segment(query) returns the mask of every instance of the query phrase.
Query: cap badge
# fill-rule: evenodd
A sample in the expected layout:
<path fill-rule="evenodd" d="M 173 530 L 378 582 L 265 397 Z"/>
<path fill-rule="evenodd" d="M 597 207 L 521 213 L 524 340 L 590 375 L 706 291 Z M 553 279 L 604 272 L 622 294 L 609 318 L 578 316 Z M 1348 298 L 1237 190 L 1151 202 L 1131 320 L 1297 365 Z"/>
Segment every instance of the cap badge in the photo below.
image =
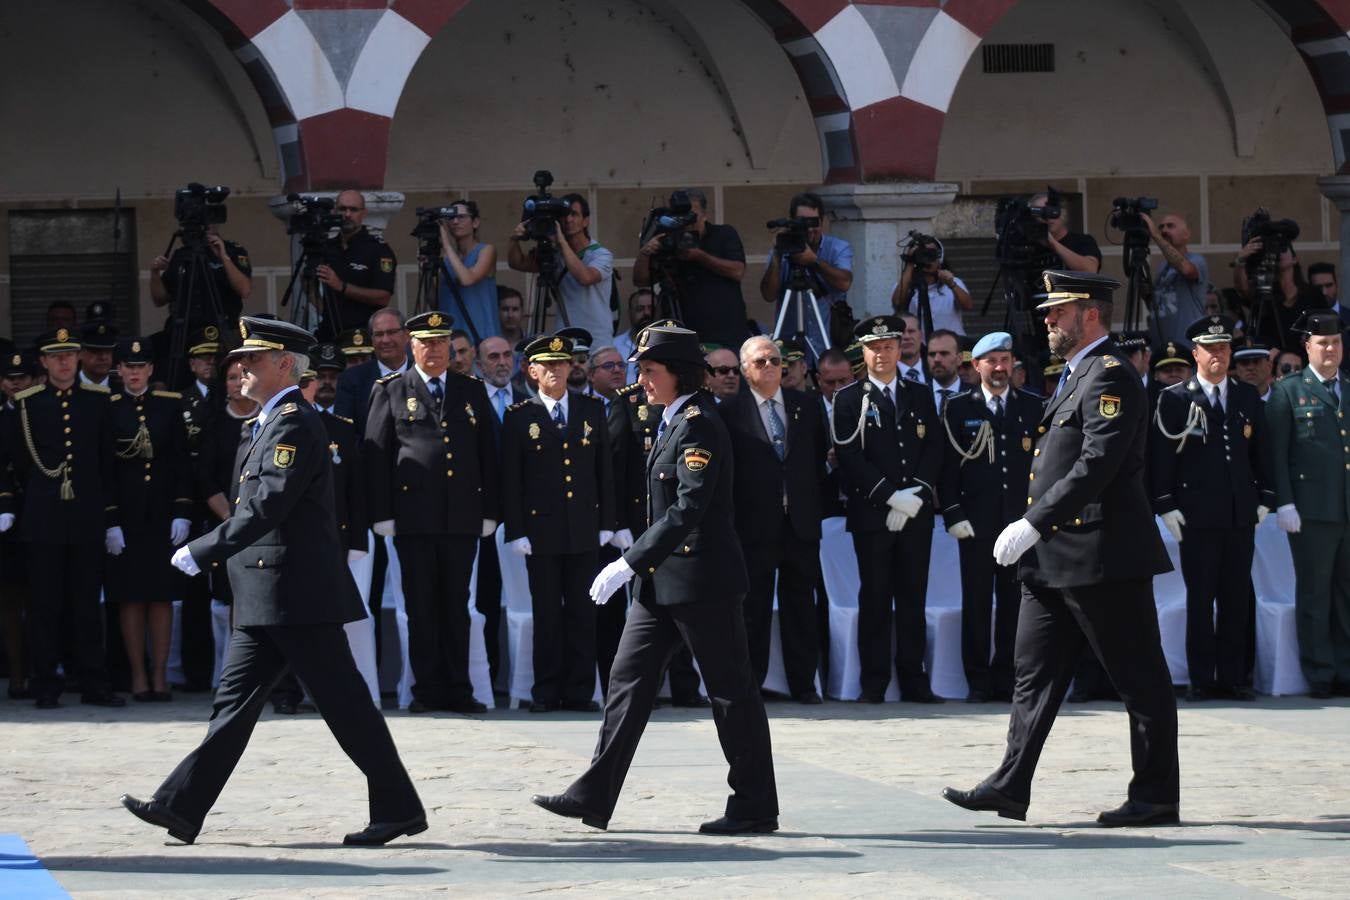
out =
<path fill-rule="evenodd" d="M 1214 335 L 1221 334 L 1225 331 L 1222 324 L 1212 324 L 1208 329 L 1209 334 Z"/>
<path fill-rule="evenodd" d="M 563 343 L 562 338 L 554 337 L 550 343 L 549 346 L 550 351 L 557 352 L 561 351 L 563 348 Z"/>
<path fill-rule="evenodd" d="M 203 335 L 208 340 L 216 340 L 219 336 L 219 331 L 217 327 L 213 325 L 209 325 L 204 328 Z"/>
<path fill-rule="evenodd" d="M 439 313 L 434 313 L 427 319 L 427 324 L 431 327 L 435 328 L 440 326 L 443 320 Z"/>
<path fill-rule="evenodd" d="M 59 342 L 66 342 L 69 338 L 69 334 L 68 330 L 64 328 L 59 328 L 56 333 L 56 340 Z"/>
<path fill-rule="evenodd" d="M 239 327 L 241 338 L 246 339 L 248 338 L 247 324 L 242 318 L 240 321 Z M 211 337 L 208 333 L 208 339 Z"/>
<path fill-rule="evenodd" d="M 359 346 L 363 345 L 364 341 L 364 335 L 359 331 L 353 334 L 352 341 L 353 346 Z"/>
<path fill-rule="evenodd" d="M 1053 283 L 1051 277 L 1048 272 L 1043 272 L 1042 276 L 1044 288 L 1047 292 L 1053 291 Z"/>
<path fill-rule="evenodd" d="M 884 334 L 887 330 L 886 324 L 883 318 L 878 318 L 873 322 L 872 333 L 876 335 Z"/>
<path fill-rule="evenodd" d="M 142 349 L 141 345 L 139 341 L 133 341 L 131 345 L 131 353 L 140 353 Z"/>

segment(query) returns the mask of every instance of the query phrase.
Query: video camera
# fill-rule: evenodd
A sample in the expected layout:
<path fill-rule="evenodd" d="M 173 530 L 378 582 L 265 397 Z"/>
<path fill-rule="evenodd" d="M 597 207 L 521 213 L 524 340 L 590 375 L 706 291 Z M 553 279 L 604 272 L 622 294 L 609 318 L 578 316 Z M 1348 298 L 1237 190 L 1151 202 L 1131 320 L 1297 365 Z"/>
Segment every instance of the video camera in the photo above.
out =
<path fill-rule="evenodd" d="M 554 182 L 554 177 L 549 170 L 539 170 L 534 173 L 533 180 L 537 190 L 536 194 L 526 198 L 523 204 L 522 220 L 527 226 L 527 239 L 539 242 L 551 242 L 555 239 L 557 222 L 567 216 L 571 209 L 570 203 L 562 199 L 553 197 L 548 191 L 548 187 Z"/>
<path fill-rule="evenodd" d="M 1132 198 L 1116 197 L 1112 202 L 1113 207 L 1109 220 L 1110 227 L 1128 233 L 1141 230 L 1147 232 L 1147 227 L 1144 222 L 1141 214 L 1155 211 L 1160 203 L 1157 198 L 1140 197 Z"/>
<path fill-rule="evenodd" d="M 1010 197 L 1000 198 L 996 207 L 995 224 L 997 235 L 996 255 L 1000 263 L 1007 266 L 1026 266 L 1048 255 L 1048 251 L 1044 244 L 1048 237 L 1049 222 L 1059 217 L 1062 211 L 1059 192 L 1047 187 L 1046 200 L 1042 206 L 1031 206 L 1028 197 Z"/>
<path fill-rule="evenodd" d="M 288 221 L 287 234 L 299 238 L 307 274 L 312 274 L 322 261 L 326 243 L 331 232 L 342 225 L 342 216 L 334 211 L 335 203 L 334 198 L 290 193 L 286 198 L 292 205 L 293 211 Z"/>
<path fill-rule="evenodd" d="M 230 188 L 223 186 L 206 186 L 195 182 L 175 191 L 174 214 L 185 244 L 194 239 L 200 240 L 205 234 L 208 226 L 223 224 L 227 218 L 227 211 L 224 202 L 230 193 Z"/>
<path fill-rule="evenodd" d="M 775 239 L 775 251 L 780 258 L 794 255 L 803 252 L 808 244 L 810 231 L 819 227 L 821 219 L 817 216 L 809 217 L 794 216 L 771 220 L 766 223 L 767 228 L 780 230 Z"/>
<path fill-rule="evenodd" d="M 902 247 L 901 260 L 907 264 L 912 264 L 919 268 L 942 262 L 942 254 L 940 242 L 934 237 L 912 230 L 908 234 L 908 240 L 900 243 Z"/>
<path fill-rule="evenodd" d="M 692 211 L 692 203 L 686 191 L 678 190 L 671 193 L 668 206 L 651 208 L 644 220 L 639 235 L 639 247 L 643 247 L 654 237 L 661 236 L 658 257 L 674 257 L 679 251 L 692 249 L 697 246 L 697 235 L 686 229 L 698 219 Z"/>
<path fill-rule="evenodd" d="M 1253 239 L 1262 239 L 1262 250 L 1247 257 L 1245 266 L 1252 289 L 1260 297 L 1268 297 L 1274 293 L 1279 275 L 1280 256 L 1285 252 L 1292 250 L 1292 243 L 1300 234 L 1299 224 L 1291 219 L 1273 220 L 1266 208 L 1260 207 L 1250 216 L 1243 219 L 1241 239 L 1244 246 Z"/>
<path fill-rule="evenodd" d="M 439 222 L 451 220 L 458 212 L 455 206 L 447 207 L 418 207 L 414 210 L 418 221 L 410 233 L 418 242 L 418 257 L 433 260 L 439 258 L 441 251 Z"/>

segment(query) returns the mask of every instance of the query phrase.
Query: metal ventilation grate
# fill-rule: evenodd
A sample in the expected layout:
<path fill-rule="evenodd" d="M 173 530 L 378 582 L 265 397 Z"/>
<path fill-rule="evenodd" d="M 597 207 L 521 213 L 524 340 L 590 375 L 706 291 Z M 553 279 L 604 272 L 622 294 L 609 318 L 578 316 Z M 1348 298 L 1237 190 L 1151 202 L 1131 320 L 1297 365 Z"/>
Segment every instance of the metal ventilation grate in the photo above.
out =
<path fill-rule="evenodd" d="M 1054 44 L 982 44 L 983 70 L 984 74 L 997 74 L 1051 72 L 1055 71 Z"/>

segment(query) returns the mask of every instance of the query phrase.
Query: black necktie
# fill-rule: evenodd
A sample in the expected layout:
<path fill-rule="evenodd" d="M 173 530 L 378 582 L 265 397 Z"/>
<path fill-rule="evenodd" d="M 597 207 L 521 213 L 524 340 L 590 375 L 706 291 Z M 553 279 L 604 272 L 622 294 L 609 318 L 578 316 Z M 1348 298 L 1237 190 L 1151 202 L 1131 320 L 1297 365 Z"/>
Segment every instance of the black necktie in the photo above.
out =
<path fill-rule="evenodd" d="M 560 402 L 554 404 L 552 416 L 552 420 L 557 426 L 560 431 L 565 428 L 565 419 L 561 404 Z"/>
<path fill-rule="evenodd" d="M 940 396 L 939 407 L 939 413 L 940 415 L 945 412 L 945 407 L 949 399 L 956 392 L 952 389 L 946 388 L 940 388 L 939 391 Z"/>
<path fill-rule="evenodd" d="M 1325 379 L 1322 383 L 1335 402 L 1339 404 L 1338 379 L 1334 378 Z"/>
<path fill-rule="evenodd" d="M 993 398 L 994 404 L 994 409 L 993 416 L 995 424 L 1001 427 L 1004 417 L 1003 396 L 996 396 Z"/>
<path fill-rule="evenodd" d="M 439 412 L 444 396 L 443 388 L 439 377 L 434 377 L 428 382 L 429 390 L 434 401 L 438 412 Z"/>
<path fill-rule="evenodd" d="M 883 388 L 883 395 L 886 401 L 893 406 L 894 404 L 894 399 L 891 388 L 889 385 Z"/>

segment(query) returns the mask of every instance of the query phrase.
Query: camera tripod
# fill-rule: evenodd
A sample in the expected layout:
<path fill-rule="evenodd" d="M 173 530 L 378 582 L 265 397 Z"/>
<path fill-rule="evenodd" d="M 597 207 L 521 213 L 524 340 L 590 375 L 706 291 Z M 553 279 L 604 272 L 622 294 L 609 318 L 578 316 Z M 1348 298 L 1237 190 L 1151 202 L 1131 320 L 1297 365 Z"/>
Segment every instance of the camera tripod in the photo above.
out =
<path fill-rule="evenodd" d="M 313 332 L 317 331 L 322 315 L 324 294 L 316 272 L 319 263 L 315 258 L 315 251 L 302 245 L 302 253 L 293 266 L 291 277 L 280 300 L 280 306 L 287 307 L 299 286 L 299 295 L 305 302 L 290 306 L 290 322 Z M 332 312 L 334 336 L 342 330 L 339 313 L 334 305 Z"/>
<path fill-rule="evenodd" d="M 1127 331 L 1138 331 L 1145 323 L 1145 307 L 1152 304 L 1152 281 L 1149 263 L 1149 237 L 1147 231 L 1137 235 L 1133 229 L 1126 231 L 1123 247 L 1123 260 L 1127 281 L 1127 287 L 1122 330 Z"/>
<path fill-rule="evenodd" d="M 226 323 L 210 261 L 211 252 L 208 248 L 205 229 L 181 228 L 172 235 L 164 256 L 172 260 L 174 244 L 179 241 L 188 252 L 187 266 L 174 292 L 169 323 L 168 370 L 164 381 L 172 388 L 182 387 L 191 377 L 186 367 L 189 330 L 194 319 L 193 315 L 198 285 L 202 287 L 207 307 L 208 321 L 215 324 L 222 335 L 225 330 Z M 201 321 L 206 317 L 198 314 L 195 321 Z"/>
<path fill-rule="evenodd" d="M 1029 272 L 1024 266 L 1001 263 L 987 294 L 981 311 L 982 315 L 986 314 L 992 302 L 995 290 L 1001 290 L 1005 304 L 1004 328 L 1013 338 L 1015 352 L 1037 358 L 1048 346 L 1048 336 L 1044 327 L 1039 327 L 1031 298 L 1033 292 L 1029 283 Z"/>
<path fill-rule="evenodd" d="M 813 369 L 817 359 L 830 346 L 830 333 L 822 316 L 817 299 L 805 269 L 796 265 L 790 265 L 788 277 L 772 336 L 775 341 L 781 340 L 790 307 L 795 310 L 795 321 L 796 329 L 790 336 L 806 348 L 808 361 Z M 807 331 L 806 309 L 808 304 L 815 324 L 819 330 L 820 340 L 813 343 Z"/>
<path fill-rule="evenodd" d="M 545 334 L 549 307 L 556 305 L 558 319 L 563 327 L 570 327 L 570 318 L 559 289 L 560 282 L 566 273 L 562 269 L 559 251 L 549 240 L 539 240 L 535 253 L 538 269 L 531 292 L 530 309 L 531 335 Z"/>

